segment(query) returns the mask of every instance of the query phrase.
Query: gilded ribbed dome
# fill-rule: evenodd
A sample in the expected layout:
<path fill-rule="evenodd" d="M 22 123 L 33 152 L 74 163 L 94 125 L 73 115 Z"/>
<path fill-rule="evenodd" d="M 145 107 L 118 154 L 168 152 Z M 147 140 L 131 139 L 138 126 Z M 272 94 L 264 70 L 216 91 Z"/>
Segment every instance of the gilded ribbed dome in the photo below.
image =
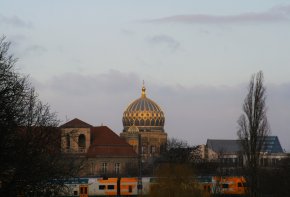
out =
<path fill-rule="evenodd" d="M 164 114 L 160 107 L 153 101 L 150 99 L 146 97 L 146 89 L 143 85 L 142 90 L 142 92 L 141 97 L 132 102 L 123 113 L 123 121 L 124 131 L 128 131 L 129 128 L 134 125 L 135 126 L 142 132 L 143 131 L 164 131 L 164 125 L 165 119 Z"/>

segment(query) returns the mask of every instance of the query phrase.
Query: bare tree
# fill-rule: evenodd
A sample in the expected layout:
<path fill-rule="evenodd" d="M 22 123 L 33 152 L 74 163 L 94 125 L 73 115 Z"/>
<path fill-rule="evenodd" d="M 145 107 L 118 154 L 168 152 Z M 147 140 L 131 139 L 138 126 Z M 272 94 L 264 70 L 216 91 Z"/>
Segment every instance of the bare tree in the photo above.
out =
<path fill-rule="evenodd" d="M 23 76 L 15 71 L 15 64 L 16 60 L 13 56 L 8 54 L 9 42 L 5 41 L 5 36 L 0 39 L 0 158 L 1 162 L 0 169 L 0 196 L 15 196 L 20 193 L 37 192 L 42 192 L 55 190 L 60 184 L 54 184 L 53 179 L 62 179 L 73 175 L 78 165 L 73 165 L 74 160 L 69 158 L 64 158 L 60 151 L 60 138 L 61 133 L 57 127 L 59 121 L 58 120 L 55 113 L 50 112 L 50 107 L 46 104 L 42 104 L 26 76 Z"/>
<path fill-rule="evenodd" d="M 251 78 L 248 89 L 248 93 L 245 99 L 243 106 L 243 112 L 238 121 L 238 126 L 239 126 L 237 134 L 241 142 L 242 151 L 245 159 L 245 166 L 247 178 L 249 185 L 249 192 L 250 196 L 254 197 L 258 196 L 259 189 L 258 184 L 259 164 L 260 154 L 262 150 L 265 141 L 265 137 L 269 135 L 270 131 L 269 125 L 267 119 L 266 113 L 267 109 L 266 104 L 266 90 L 263 83 L 263 75 L 262 70 L 255 75 L 255 73 Z"/>
<path fill-rule="evenodd" d="M 191 163 L 195 161 L 196 160 L 200 159 L 200 155 L 198 146 L 191 146 L 185 141 L 179 139 L 173 138 L 167 140 L 166 147 L 164 151 L 162 153 L 160 159 L 163 160 L 167 162 L 176 163 Z"/>

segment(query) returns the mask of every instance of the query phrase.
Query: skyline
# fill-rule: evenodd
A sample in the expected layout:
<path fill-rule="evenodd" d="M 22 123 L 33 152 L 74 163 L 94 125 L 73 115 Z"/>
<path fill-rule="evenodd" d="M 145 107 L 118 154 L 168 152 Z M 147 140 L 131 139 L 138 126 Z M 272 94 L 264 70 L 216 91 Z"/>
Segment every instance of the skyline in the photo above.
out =
<path fill-rule="evenodd" d="M 290 128 L 288 121 L 290 117 L 290 58 L 287 52 L 290 50 L 290 4 L 285 0 L 251 0 L 236 1 L 222 0 L 218 2 L 202 1 L 185 1 L 181 3 L 173 1 L 143 1 L 138 3 L 126 0 L 121 2 L 115 1 L 51 1 L 47 2 L 29 1 L 24 2 L 12 0 L 1 2 L 0 13 L 0 30 L 11 43 L 10 51 L 18 60 L 16 65 L 20 73 L 28 74 L 42 101 L 50 104 L 52 111 L 56 111 L 63 123 L 76 117 L 95 126 L 105 124 L 119 134 L 122 130 L 122 115 L 127 106 L 141 95 L 142 82 L 144 79 L 148 97 L 160 105 L 165 114 L 165 129 L 170 137 L 177 137 L 193 144 L 205 144 L 207 139 L 231 139 L 236 137 L 237 121 L 242 112 L 242 105 L 247 92 L 247 86 L 252 74 L 262 70 L 264 74 L 267 93 L 268 116 L 272 134 L 278 136 L 283 148 L 290 152 L 289 135 Z"/>

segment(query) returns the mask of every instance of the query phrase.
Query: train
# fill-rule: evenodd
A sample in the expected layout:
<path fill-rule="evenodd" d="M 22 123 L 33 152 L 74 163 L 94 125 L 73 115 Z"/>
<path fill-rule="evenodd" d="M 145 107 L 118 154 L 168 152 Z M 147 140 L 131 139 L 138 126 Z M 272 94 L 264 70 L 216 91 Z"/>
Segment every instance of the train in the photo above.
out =
<path fill-rule="evenodd" d="M 65 186 L 63 192 L 58 196 L 74 197 L 109 196 L 125 196 L 129 197 L 134 196 L 147 196 L 150 194 L 151 188 L 158 188 L 158 178 L 154 177 L 144 177 L 140 178 L 136 177 L 113 177 L 109 178 L 103 177 L 99 177 L 95 178 L 76 178 L 67 180 L 64 182 Z M 192 180 L 192 184 L 199 188 L 201 190 L 205 197 L 214 196 L 243 196 L 246 194 L 247 190 L 246 182 L 244 177 L 234 176 L 209 176 L 205 177 L 194 177 Z"/>
<path fill-rule="evenodd" d="M 143 196 L 149 195 L 151 187 L 154 181 L 155 177 L 144 177 L 140 178 L 136 177 L 113 177 L 109 178 L 100 177 L 96 178 L 77 178 L 66 180 L 64 183 L 64 188 L 60 196 L 73 197 L 79 196 L 79 197 L 102 196 L 132 196 L 145 195 Z"/>
<path fill-rule="evenodd" d="M 235 196 L 244 196 L 246 195 L 248 191 L 248 187 L 246 181 L 246 179 L 242 176 L 210 176 L 206 177 L 197 177 L 197 182 L 200 189 L 204 191 L 204 194 L 208 194 L 205 196 L 226 196 L 230 197 Z"/>

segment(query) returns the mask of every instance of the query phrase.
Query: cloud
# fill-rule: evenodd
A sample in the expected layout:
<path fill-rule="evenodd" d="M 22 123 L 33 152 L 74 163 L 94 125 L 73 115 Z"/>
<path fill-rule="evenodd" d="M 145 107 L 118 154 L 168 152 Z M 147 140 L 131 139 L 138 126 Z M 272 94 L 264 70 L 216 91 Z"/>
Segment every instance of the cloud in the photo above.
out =
<path fill-rule="evenodd" d="M 7 17 L 2 15 L 0 15 L 0 25 L 3 24 L 17 27 L 24 28 L 30 28 L 32 27 L 32 23 L 28 22 L 26 22 L 18 17 L 18 16 Z"/>
<path fill-rule="evenodd" d="M 111 70 L 107 73 L 105 73 L 94 75 L 84 75 L 77 73 L 67 73 L 60 75 L 55 76 L 50 80 L 48 81 L 49 87 L 59 94 L 63 94 L 71 96 L 75 95 L 76 96 L 89 96 L 93 95 L 98 92 L 103 94 L 110 95 L 119 94 L 120 92 L 124 92 L 128 91 L 128 86 L 129 88 L 132 84 L 137 84 L 138 79 L 137 75 L 132 73 L 124 74 L 119 71 L 115 70 Z"/>
<path fill-rule="evenodd" d="M 200 14 L 178 15 L 171 16 L 160 18 L 148 20 L 144 20 L 143 22 L 156 23 L 167 23 L 171 22 L 178 23 L 189 23 L 187 24 L 194 23 L 208 24 L 231 23 L 245 23 L 258 22 L 262 23 L 285 22 L 289 22 L 290 20 L 290 5 L 287 5 L 283 6 L 277 6 L 263 12 L 247 12 L 239 14 L 233 15 L 218 15 Z"/>
<path fill-rule="evenodd" d="M 150 41 L 148 42 L 154 45 L 162 45 L 166 47 L 167 47 L 173 51 L 177 50 L 180 45 L 180 43 L 173 38 L 167 35 L 157 35 L 150 37 L 148 41 Z"/>
<path fill-rule="evenodd" d="M 44 47 L 39 45 L 32 45 L 28 47 L 27 47 L 24 52 L 26 56 L 27 55 L 41 55 L 48 50 Z"/>
<path fill-rule="evenodd" d="M 236 139 L 237 121 L 242 111 L 242 104 L 247 92 L 247 83 L 234 86 L 196 86 L 186 87 L 178 85 L 166 85 L 151 81 L 146 81 L 147 96 L 161 106 L 166 118 L 165 127 L 168 136 L 186 140 L 191 144 L 204 144 L 208 138 L 217 139 Z M 106 73 L 91 75 L 84 75 L 77 73 L 68 73 L 56 76 L 44 82 L 34 80 L 32 81 L 42 100 L 49 103 L 54 111 L 57 111 L 60 119 L 64 121 L 66 118 L 71 119 L 76 117 L 93 125 L 99 125 L 103 124 L 107 125 L 117 133 L 122 132 L 122 115 L 127 106 L 134 100 L 140 97 L 141 93 L 142 80 L 140 76 L 134 73 L 124 73 L 116 70 L 112 70 Z M 287 140 L 290 138 L 290 128 L 289 124 L 290 110 L 290 83 L 278 85 L 272 84 L 267 85 L 267 92 L 268 116 L 272 131 L 272 135 L 277 135 L 279 138 L 283 147 L 290 152 L 290 145 Z"/>

